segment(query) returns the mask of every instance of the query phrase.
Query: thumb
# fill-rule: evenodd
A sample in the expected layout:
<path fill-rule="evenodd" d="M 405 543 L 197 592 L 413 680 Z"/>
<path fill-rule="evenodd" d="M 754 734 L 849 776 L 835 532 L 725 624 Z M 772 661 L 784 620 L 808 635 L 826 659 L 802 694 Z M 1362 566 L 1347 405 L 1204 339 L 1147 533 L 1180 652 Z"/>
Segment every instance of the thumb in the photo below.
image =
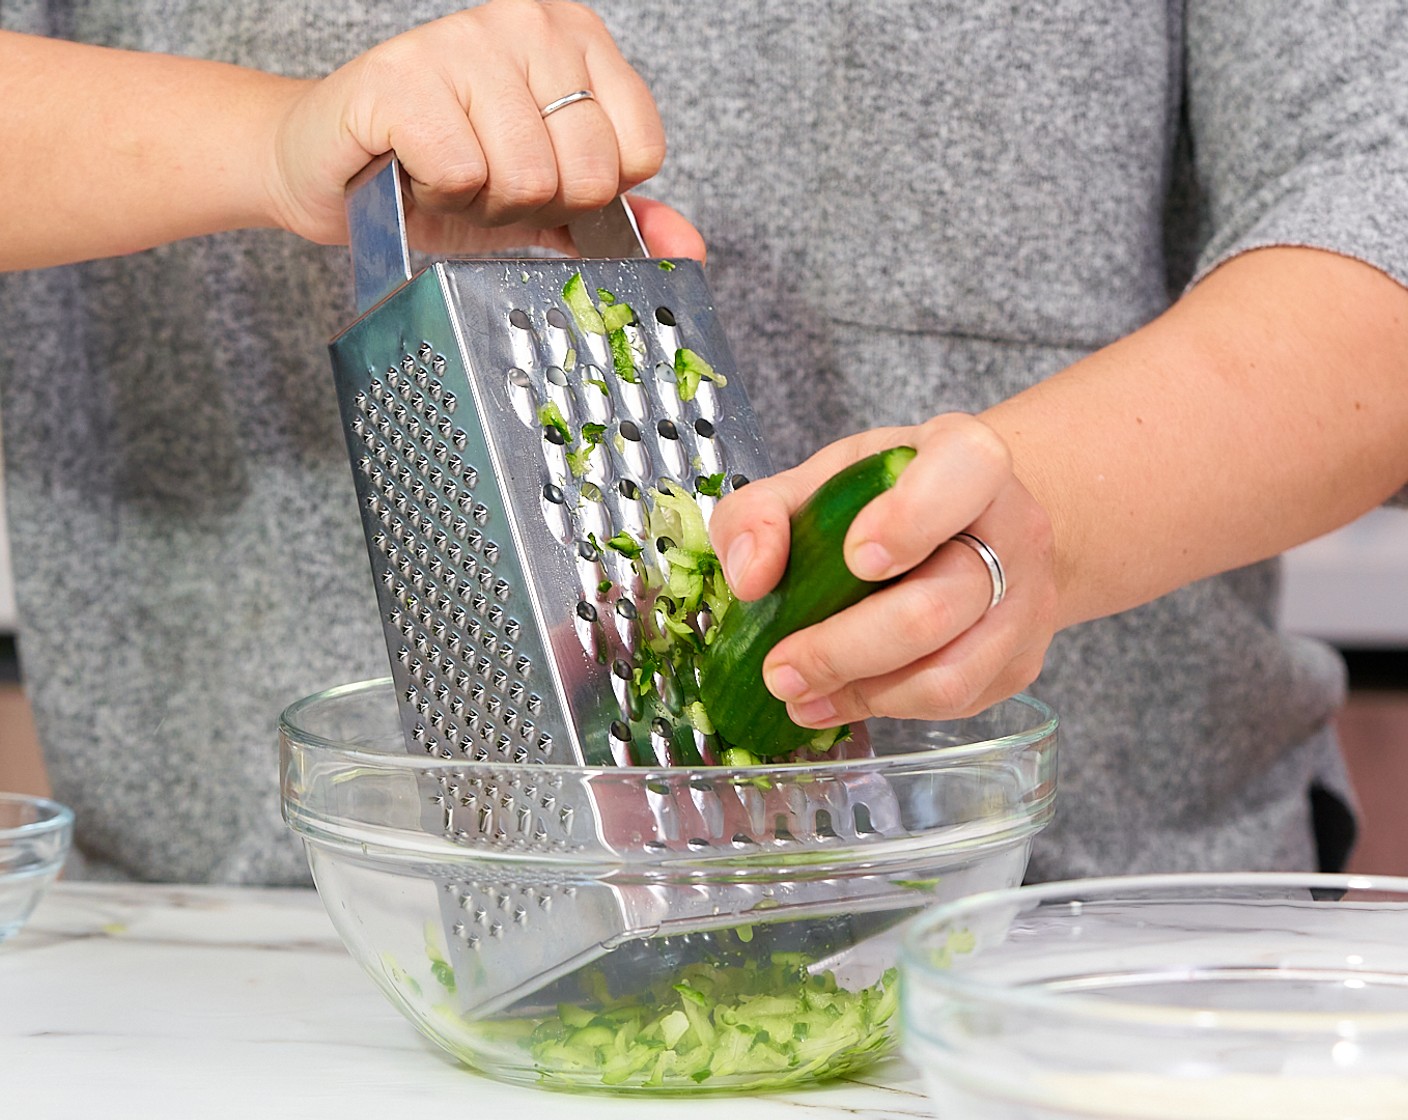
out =
<path fill-rule="evenodd" d="M 703 261 L 706 256 L 706 247 L 702 236 L 685 217 L 671 207 L 658 201 L 631 194 L 630 203 L 642 236 L 652 255 L 663 257 L 682 257 Z"/>

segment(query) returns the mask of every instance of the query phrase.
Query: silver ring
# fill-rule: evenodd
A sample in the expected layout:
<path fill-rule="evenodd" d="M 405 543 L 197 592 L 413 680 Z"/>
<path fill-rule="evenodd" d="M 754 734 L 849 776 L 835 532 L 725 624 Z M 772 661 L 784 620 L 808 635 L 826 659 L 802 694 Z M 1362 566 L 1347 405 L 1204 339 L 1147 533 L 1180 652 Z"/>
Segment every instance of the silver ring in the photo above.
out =
<path fill-rule="evenodd" d="M 541 109 L 541 117 L 546 118 L 555 112 L 579 101 L 595 100 L 595 94 L 590 89 L 583 89 L 565 95 L 549 103 Z"/>
<path fill-rule="evenodd" d="M 1004 569 L 996 553 L 987 543 L 973 534 L 965 531 L 957 534 L 951 539 L 962 543 L 974 550 L 982 560 L 990 576 L 992 591 L 990 601 L 986 609 L 990 610 L 997 606 L 1005 597 L 1007 585 Z"/>

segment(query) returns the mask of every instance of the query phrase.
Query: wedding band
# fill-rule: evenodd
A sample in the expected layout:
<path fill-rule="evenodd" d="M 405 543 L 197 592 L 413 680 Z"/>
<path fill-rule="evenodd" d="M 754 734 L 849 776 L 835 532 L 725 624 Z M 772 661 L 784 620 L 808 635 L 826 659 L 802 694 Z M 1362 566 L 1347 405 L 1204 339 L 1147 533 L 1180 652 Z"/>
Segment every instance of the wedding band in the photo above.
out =
<path fill-rule="evenodd" d="M 588 89 L 583 89 L 565 95 L 549 103 L 541 109 L 541 117 L 546 118 L 555 112 L 577 102 L 596 99 L 594 93 Z"/>
<path fill-rule="evenodd" d="M 986 609 L 990 610 L 998 605 L 1005 596 L 1007 586 L 1005 573 L 996 552 L 985 542 L 970 532 L 960 532 L 951 539 L 962 543 L 974 550 L 982 560 L 989 574 L 992 589 L 990 601 Z"/>

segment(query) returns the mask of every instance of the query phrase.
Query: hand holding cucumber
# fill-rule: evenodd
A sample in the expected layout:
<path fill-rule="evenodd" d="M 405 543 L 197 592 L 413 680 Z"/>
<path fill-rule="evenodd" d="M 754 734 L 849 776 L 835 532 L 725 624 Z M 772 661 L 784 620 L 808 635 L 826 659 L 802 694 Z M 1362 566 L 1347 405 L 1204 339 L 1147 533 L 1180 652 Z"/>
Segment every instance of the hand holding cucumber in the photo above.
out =
<path fill-rule="evenodd" d="M 792 518 L 818 489 L 844 469 L 878 452 L 907 445 L 916 452 L 854 517 L 844 541 L 845 573 L 816 571 L 816 578 L 834 583 L 855 580 L 886 584 L 826 618 L 775 641 L 760 669 L 769 692 L 786 702 L 789 717 L 804 728 L 830 727 L 876 715 L 909 718 L 950 718 L 972 714 L 1033 682 L 1053 634 L 1057 600 L 1051 523 L 1046 513 L 1013 473 L 1009 451 L 999 435 L 973 416 L 946 413 L 914 427 L 875 429 L 836 441 L 795 468 L 755 482 L 722 501 L 711 519 L 711 535 L 733 592 L 744 601 L 760 600 L 775 588 L 788 566 Z M 993 576 L 978 550 L 952 538 L 963 531 L 972 534 L 999 555 L 1007 586 L 1005 598 L 992 610 Z M 788 572 L 788 585 L 805 586 L 810 572 Z"/>

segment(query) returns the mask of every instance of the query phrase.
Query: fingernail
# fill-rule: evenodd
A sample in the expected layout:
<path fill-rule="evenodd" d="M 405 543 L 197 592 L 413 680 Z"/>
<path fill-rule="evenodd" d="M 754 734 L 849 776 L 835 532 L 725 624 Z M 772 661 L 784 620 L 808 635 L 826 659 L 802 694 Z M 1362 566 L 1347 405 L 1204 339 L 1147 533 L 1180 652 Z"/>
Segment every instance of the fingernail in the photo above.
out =
<path fill-rule="evenodd" d="M 744 532 L 737 537 L 729 547 L 724 559 L 725 581 L 732 587 L 737 586 L 747 569 L 755 550 L 755 541 L 752 532 Z"/>
<path fill-rule="evenodd" d="M 794 721 L 805 726 L 825 727 L 834 725 L 837 715 L 836 708 L 829 697 L 821 697 L 792 705 L 789 709 Z"/>
<path fill-rule="evenodd" d="M 887 577 L 894 563 L 893 557 L 885 547 L 874 541 L 866 541 L 853 550 L 850 563 L 851 570 L 857 577 L 867 580 L 879 580 Z"/>
<path fill-rule="evenodd" d="M 809 694 L 810 688 L 807 682 L 797 670 L 789 665 L 781 665 L 770 670 L 766 675 L 765 682 L 770 692 L 777 698 L 786 702 L 799 700 Z"/>

